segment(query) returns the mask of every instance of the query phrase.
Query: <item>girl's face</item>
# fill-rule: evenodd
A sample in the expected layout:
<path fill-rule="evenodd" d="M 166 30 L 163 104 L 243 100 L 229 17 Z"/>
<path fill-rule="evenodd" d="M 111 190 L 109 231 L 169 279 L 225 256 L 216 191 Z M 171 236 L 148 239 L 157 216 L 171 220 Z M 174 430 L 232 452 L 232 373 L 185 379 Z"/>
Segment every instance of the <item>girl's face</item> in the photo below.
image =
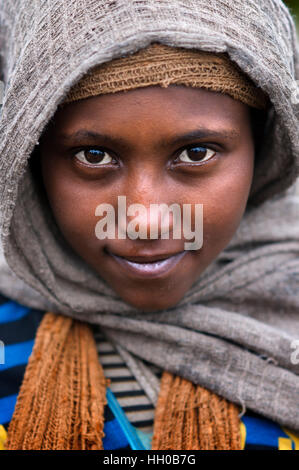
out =
<path fill-rule="evenodd" d="M 252 181 L 254 164 L 254 143 L 251 128 L 249 107 L 223 94 L 189 87 L 172 85 L 167 88 L 154 86 L 94 97 L 71 103 L 58 110 L 40 141 L 41 168 L 46 192 L 56 221 L 68 243 L 126 302 L 145 311 L 152 311 L 169 308 L 177 304 L 208 266 L 227 245 L 235 233 L 246 207 Z M 195 250 L 184 250 L 185 242 L 190 243 L 190 239 L 185 238 L 183 229 L 181 239 L 173 239 L 174 217 L 169 218 L 169 238 L 163 239 L 159 225 L 158 238 L 150 237 L 150 226 L 153 220 L 149 215 L 150 204 L 163 204 L 170 206 L 175 202 L 183 210 L 184 203 L 191 207 L 193 230 L 195 226 L 195 207 L 201 203 L 203 208 L 203 245 Z M 128 216 L 126 222 L 118 217 L 118 196 L 126 196 L 126 208 L 133 203 L 143 204 L 148 216 L 140 219 L 135 230 L 146 229 L 147 238 L 118 237 L 118 227 L 124 232 L 137 214 Z M 95 214 L 97 205 L 110 204 L 115 210 L 116 238 L 97 239 L 95 228 L 101 217 Z"/>

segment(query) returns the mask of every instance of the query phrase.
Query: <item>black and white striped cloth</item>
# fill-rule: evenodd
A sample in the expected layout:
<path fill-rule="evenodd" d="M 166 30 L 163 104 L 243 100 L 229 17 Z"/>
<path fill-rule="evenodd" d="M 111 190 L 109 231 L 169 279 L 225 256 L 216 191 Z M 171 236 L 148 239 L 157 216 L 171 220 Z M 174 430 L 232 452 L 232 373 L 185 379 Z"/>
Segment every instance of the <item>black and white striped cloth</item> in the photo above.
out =
<path fill-rule="evenodd" d="M 154 419 L 155 403 L 162 373 L 162 370 L 155 366 L 144 361 L 139 360 L 112 343 L 102 332 L 99 328 L 94 328 L 94 335 L 97 345 L 99 360 L 103 368 L 105 377 L 109 378 L 111 381 L 110 387 L 131 424 L 140 430 L 147 433 L 152 432 Z M 149 387 L 145 386 L 146 378 L 148 374 L 152 374 L 151 379 L 155 381 L 156 389 L 154 394 L 149 392 Z M 138 374 L 136 371 L 138 365 L 142 367 Z M 147 374 L 143 374 L 145 369 Z"/>

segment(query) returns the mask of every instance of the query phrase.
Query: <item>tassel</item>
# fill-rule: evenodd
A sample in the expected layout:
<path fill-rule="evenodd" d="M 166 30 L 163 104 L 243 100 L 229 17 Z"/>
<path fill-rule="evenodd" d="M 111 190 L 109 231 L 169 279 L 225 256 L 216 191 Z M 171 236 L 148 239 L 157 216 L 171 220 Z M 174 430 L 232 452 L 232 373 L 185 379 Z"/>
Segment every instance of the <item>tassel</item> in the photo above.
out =
<path fill-rule="evenodd" d="M 152 450 L 241 450 L 239 410 L 236 405 L 210 391 L 183 378 L 164 371 L 162 378 L 155 416 Z"/>
<path fill-rule="evenodd" d="M 8 450 L 80 450 L 103 449 L 102 442 L 104 422 L 104 405 L 106 401 L 106 382 L 102 368 L 99 362 L 95 343 L 91 329 L 88 325 L 64 316 L 48 312 L 44 316 L 38 329 L 32 354 L 27 365 L 13 416 L 9 426 L 7 440 L 4 447 Z"/>

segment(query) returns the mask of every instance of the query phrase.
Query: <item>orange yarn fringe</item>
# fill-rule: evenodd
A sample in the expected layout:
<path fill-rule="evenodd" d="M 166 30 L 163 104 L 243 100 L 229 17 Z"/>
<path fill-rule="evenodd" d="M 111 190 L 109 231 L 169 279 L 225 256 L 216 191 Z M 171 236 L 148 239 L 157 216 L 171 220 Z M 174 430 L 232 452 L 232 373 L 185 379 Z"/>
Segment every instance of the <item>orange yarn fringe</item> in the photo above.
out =
<path fill-rule="evenodd" d="M 24 450 L 103 450 L 102 442 L 104 422 L 104 411 L 106 382 L 102 368 L 99 362 L 95 343 L 90 326 L 62 315 L 57 315 L 49 312 L 45 314 L 38 329 L 32 355 L 30 356 L 18 397 L 14 414 L 8 430 L 8 436 L 5 448 L 9 450 L 17 449 Z"/>
<path fill-rule="evenodd" d="M 32 354 L 27 365 L 12 419 L 9 426 L 7 440 L 4 447 L 9 450 L 103 450 L 104 406 L 106 402 L 106 390 L 109 380 L 105 379 L 103 370 L 98 358 L 97 350 L 92 331 L 89 325 L 65 316 L 46 312 L 38 329 Z M 152 449 L 172 450 L 214 450 L 219 449 L 236 450 L 241 449 L 238 412 L 237 406 L 199 386 L 165 371 L 162 376 L 161 387 L 156 410 Z"/>
<path fill-rule="evenodd" d="M 238 407 L 234 404 L 208 390 L 185 379 L 165 371 L 162 376 L 160 392 L 157 404 L 154 426 L 154 431 L 152 443 L 152 450 L 241 450 L 240 424 Z"/>

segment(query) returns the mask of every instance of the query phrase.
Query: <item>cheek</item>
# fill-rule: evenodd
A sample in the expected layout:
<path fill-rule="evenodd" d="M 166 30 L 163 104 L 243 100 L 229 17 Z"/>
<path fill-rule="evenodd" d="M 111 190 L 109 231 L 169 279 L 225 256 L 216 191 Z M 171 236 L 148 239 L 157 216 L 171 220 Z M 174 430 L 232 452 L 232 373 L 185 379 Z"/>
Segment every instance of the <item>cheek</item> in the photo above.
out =
<path fill-rule="evenodd" d="M 238 164 L 230 166 L 230 170 L 219 173 L 215 180 L 210 180 L 203 207 L 204 221 L 203 229 L 204 233 L 204 240 L 218 253 L 226 247 L 235 233 L 240 223 L 245 211 L 253 176 L 253 163 L 254 159 L 249 157 Z"/>
<path fill-rule="evenodd" d="M 95 215 L 95 210 L 98 204 L 102 202 L 108 202 L 106 191 L 96 190 L 92 189 L 92 184 L 84 183 L 78 179 L 69 176 L 68 171 L 64 170 L 63 166 L 57 166 L 46 163 L 42 165 L 42 169 L 44 184 L 48 199 L 55 219 L 62 233 L 71 246 L 76 249 L 84 247 L 87 248 L 96 242 L 95 229 L 97 219 Z"/>

